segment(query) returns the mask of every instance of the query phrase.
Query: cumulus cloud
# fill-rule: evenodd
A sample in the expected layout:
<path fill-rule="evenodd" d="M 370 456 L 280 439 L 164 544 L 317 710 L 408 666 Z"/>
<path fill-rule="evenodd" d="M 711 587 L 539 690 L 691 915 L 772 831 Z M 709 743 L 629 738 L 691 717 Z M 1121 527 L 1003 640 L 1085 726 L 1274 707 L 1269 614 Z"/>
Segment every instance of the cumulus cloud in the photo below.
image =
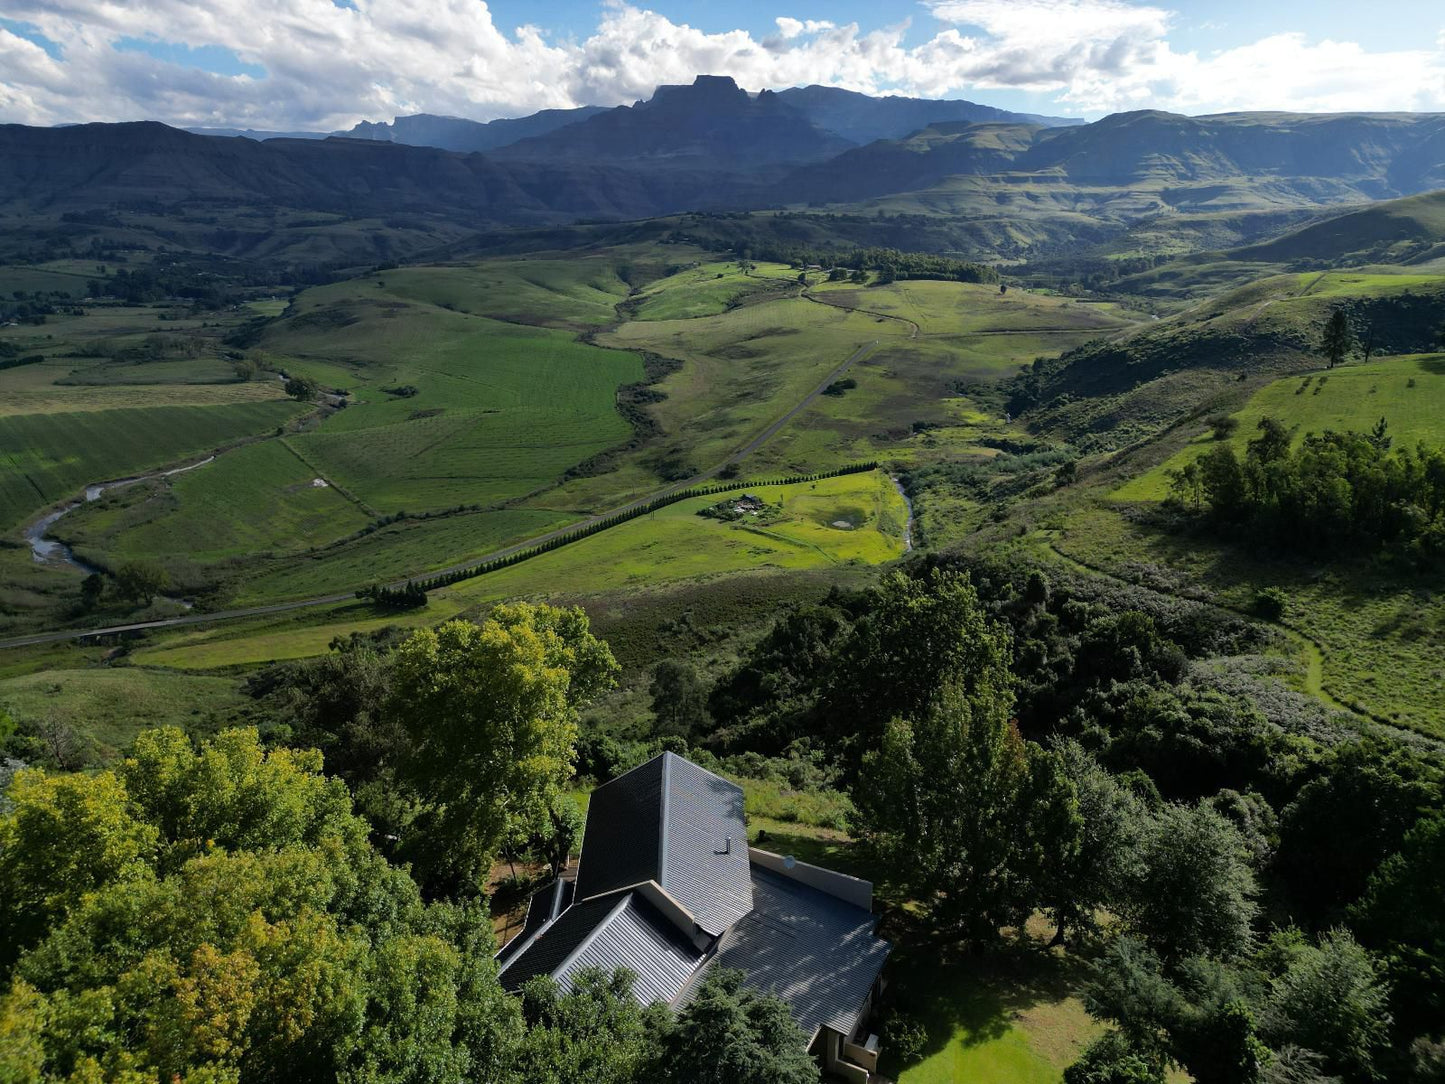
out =
<path fill-rule="evenodd" d="M 420 111 L 484 119 L 581 104 L 620 104 L 647 97 L 658 83 L 688 82 L 698 73 L 729 74 L 750 90 L 820 83 L 872 93 L 961 96 L 998 89 L 1021 89 L 1051 96 L 1060 111 L 1090 114 L 1147 106 L 1195 112 L 1229 109 L 1445 109 L 1445 32 L 1425 31 L 1418 49 L 1373 53 L 1354 43 L 1278 35 L 1205 56 L 1174 48 L 1175 16 L 1163 6 L 1123 0 L 926 0 L 917 12 L 931 23 L 923 40 L 907 44 L 908 23 L 870 27 L 778 15 L 775 32 L 759 39 L 744 29 L 709 33 L 624 0 L 607 0 L 586 38 L 561 38 L 542 26 L 500 27 L 482 0 L 356 0 L 346 7 L 320 0 L 6 0 L 6 18 L 27 23 L 58 46 L 59 57 L 0 27 L 0 120 L 34 123 L 149 117 L 179 124 L 272 128 L 333 128 Z M 224 48 L 261 75 L 217 75 L 114 46 L 128 38 Z"/>

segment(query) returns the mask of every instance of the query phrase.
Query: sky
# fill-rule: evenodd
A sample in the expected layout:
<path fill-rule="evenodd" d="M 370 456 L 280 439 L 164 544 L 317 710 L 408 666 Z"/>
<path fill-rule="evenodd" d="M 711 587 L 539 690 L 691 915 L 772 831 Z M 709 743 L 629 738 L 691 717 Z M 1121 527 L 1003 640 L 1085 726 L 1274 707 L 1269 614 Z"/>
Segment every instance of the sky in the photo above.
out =
<path fill-rule="evenodd" d="M 727 74 L 751 91 L 820 83 L 868 93 L 960 98 L 1020 111 L 1090 118 L 1129 109 L 1154 108 L 1194 114 L 1239 110 L 1352 111 L 1445 111 L 1445 4 L 1437 0 L 1396 0 L 1388 5 L 1280 0 L 1154 3 L 1113 0 L 663 0 L 650 4 L 610 0 L 0 0 L 0 123 L 47 124 L 148 119 L 184 126 L 327 131 L 421 111 L 484 120 L 560 107 L 627 104 L 647 97 L 659 83 L 687 83 L 698 74 Z"/>

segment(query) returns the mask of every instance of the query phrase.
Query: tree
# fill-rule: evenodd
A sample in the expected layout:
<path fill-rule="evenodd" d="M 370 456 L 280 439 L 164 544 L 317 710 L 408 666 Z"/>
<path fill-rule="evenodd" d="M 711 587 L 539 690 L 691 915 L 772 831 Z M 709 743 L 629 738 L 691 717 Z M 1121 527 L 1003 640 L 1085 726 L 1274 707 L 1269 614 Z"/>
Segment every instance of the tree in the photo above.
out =
<path fill-rule="evenodd" d="M 1111 1030 L 1089 1044 L 1078 1060 L 1064 1070 L 1064 1084 L 1163 1084 L 1165 1074 L 1162 1067 L 1152 1063 L 1133 1049 L 1120 1032 Z"/>
<path fill-rule="evenodd" d="M 710 720 L 707 708 L 708 691 L 692 666 L 685 662 L 673 659 L 664 659 L 654 666 L 649 691 L 658 735 L 674 735 L 689 738 L 706 728 Z"/>
<path fill-rule="evenodd" d="M 1273 980 L 1263 1014 L 1263 1030 L 1275 1046 L 1295 1045 L 1322 1055 L 1325 1069 L 1355 1082 L 1378 1079 L 1377 1057 L 1388 1048 L 1391 1018 L 1386 1009 L 1388 994 L 1381 965 L 1342 928 L 1327 933 L 1316 946 L 1305 945 L 1296 950 L 1287 970 Z"/>
<path fill-rule="evenodd" d="M 283 386 L 285 393 L 290 397 L 299 401 L 309 402 L 315 400 L 319 393 L 319 385 L 309 377 L 288 377 Z"/>
<path fill-rule="evenodd" d="M 1078 829 L 1069 793 L 1057 794 L 1040 778 L 1054 775 L 1040 747 L 1024 741 L 1010 720 L 1012 701 L 998 676 L 973 675 L 978 679 L 971 693 L 955 683 L 941 692 L 936 704 L 915 722 L 896 719 L 886 727 L 880 747 L 866 756 L 853 794 L 864 839 L 893 877 L 930 904 L 930 913 L 940 926 L 979 946 L 997 938 L 999 927 L 1021 923 L 1038 900 L 1038 849 L 1076 846 L 1075 839 L 1039 839 L 1045 823 L 1070 834 Z"/>
<path fill-rule="evenodd" d="M 1120 899 L 1135 862 L 1144 813 L 1140 801 L 1108 772 L 1076 741 L 1064 741 L 1055 746 L 1061 769 L 1070 786 L 1078 819 L 1074 846 L 1045 848 L 1040 894 L 1057 927 L 1055 943 L 1062 943 L 1071 931 L 1082 932 L 1093 929 L 1095 911 Z"/>
<path fill-rule="evenodd" d="M 1445 910 L 1440 906 L 1445 897 L 1445 813 L 1436 813 L 1417 822 L 1406 834 L 1397 852 L 1385 860 L 1371 878 L 1361 899 L 1350 910 L 1352 924 L 1364 942 L 1384 955 L 1394 987 L 1393 1010 L 1407 1036 L 1438 1030 L 1445 1017 Z"/>
<path fill-rule="evenodd" d="M 93 610 L 99 603 L 104 590 L 104 578 L 98 573 L 90 573 L 82 580 L 80 592 L 82 606 L 86 611 Z"/>
<path fill-rule="evenodd" d="M 155 596 L 165 591 L 169 585 L 169 576 L 164 570 L 152 564 L 144 562 L 130 562 L 121 566 L 115 576 L 117 592 L 122 598 L 141 606 L 149 605 Z"/>
<path fill-rule="evenodd" d="M 9 1030 L 33 1066 L 37 1041 L 45 1079 L 335 1082 L 339 1079 L 450 1084 L 495 1076 L 519 1030 L 517 1008 L 496 983 L 491 924 L 484 908 L 423 903 L 414 882 L 371 850 L 367 825 L 353 814 L 344 785 L 322 775 L 316 753 L 262 748 L 254 731 L 226 731 L 197 750 L 177 729 L 144 732 L 120 767 L 85 778 L 22 772 L 12 811 L 0 819 L 0 981 L 0 1036 Z M 9 1073 L 15 1053 L 6 1035 L 0 1065 Z"/>
<path fill-rule="evenodd" d="M 414 827 L 415 858 L 431 883 L 459 888 L 479 884 L 507 831 L 539 816 L 572 772 L 579 707 L 614 684 L 618 666 L 606 644 L 591 635 L 585 612 L 521 603 L 496 607 L 482 625 L 457 620 L 415 633 L 396 650 L 388 711 L 406 732 L 409 746 L 400 775 L 423 809 Z"/>
<path fill-rule="evenodd" d="M 664 1045 L 661 1079 L 668 1084 L 815 1084 L 820 1080 L 818 1068 L 806 1051 L 808 1038 L 796 1024 L 787 1005 L 775 996 L 761 994 L 743 985 L 744 977 L 740 971 L 722 969 L 709 972 L 692 1001 L 681 1011 Z"/>
<path fill-rule="evenodd" d="M 1136 870 L 1122 908 L 1131 926 L 1164 961 L 1172 963 L 1197 954 L 1231 959 L 1247 951 L 1253 938 L 1251 926 L 1258 909 L 1255 900 L 1257 889 L 1243 840 L 1238 830 L 1217 812 L 1205 806 L 1190 807 L 1171 803 L 1163 808 L 1144 829 Z"/>
<path fill-rule="evenodd" d="M 667 1008 L 657 1004 L 644 1010 L 632 994 L 634 975 L 622 968 L 610 973 L 593 968 L 580 970 L 563 989 L 548 976 L 537 976 L 522 988 L 522 1013 L 528 1029 L 511 1064 L 518 1084 L 631 1084 L 653 1079 L 661 1053 L 660 1044 L 670 1025 Z"/>
<path fill-rule="evenodd" d="M 1333 308 L 1323 330 L 1319 346 L 1320 353 L 1327 358 L 1331 369 L 1342 362 L 1355 347 L 1355 337 L 1346 309 L 1338 306 Z"/>
<path fill-rule="evenodd" d="M 979 704 L 1011 702 L 1012 677 L 1008 668 L 1011 649 L 1008 630 L 990 619 L 967 575 L 936 569 L 923 578 L 893 572 L 865 594 L 863 614 L 829 663 L 829 689 L 819 712 L 838 740 L 858 742 L 857 755 L 876 744 L 890 719 L 923 719 L 943 688 L 955 684 L 965 699 L 977 699 Z"/>

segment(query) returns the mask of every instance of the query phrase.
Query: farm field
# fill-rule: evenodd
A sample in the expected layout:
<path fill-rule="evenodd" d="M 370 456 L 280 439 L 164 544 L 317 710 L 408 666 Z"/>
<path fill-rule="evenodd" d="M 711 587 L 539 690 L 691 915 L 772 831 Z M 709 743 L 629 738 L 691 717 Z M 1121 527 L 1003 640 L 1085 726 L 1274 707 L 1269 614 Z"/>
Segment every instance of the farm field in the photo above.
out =
<path fill-rule="evenodd" d="M 708 261 L 653 282 L 640 291 L 629 303 L 634 318 L 640 320 L 670 320 L 719 315 L 747 301 L 797 289 L 797 271 L 783 264 L 757 263 L 751 272 L 744 272 L 738 262 Z"/>
<path fill-rule="evenodd" d="M 354 282 L 307 292 L 294 306 L 297 314 L 272 327 L 261 345 L 287 368 L 352 391 L 352 404 L 315 430 L 293 439 L 293 448 L 320 475 L 341 485 L 377 514 L 495 503 L 550 486 L 566 469 L 627 438 L 630 429 L 614 407 L 617 386 L 642 378 L 642 366 L 636 355 L 584 345 L 566 332 L 508 324 L 423 303 L 401 301 L 382 291 L 379 299 L 356 296 L 362 284 Z"/>
<path fill-rule="evenodd" d="M 324 652 L 331 639 L 352 629 L 374 629 L 389 624 L 429 624 L 506 599 L 571 597 L 655 585 L 728 573 L 874 565 L 902 556 L 906 508 L 889 479 L 879 471 L 811 482 L 759 488 L 759 496 L 780 511 L 776 520 L 765 525 L 721 522 L 696 515 L 719 500 L 718 496 L 692 498 L 513 566 L 433 592 L 426 610 L 373 618 L 371 609 L 351 606 L 352 619 L 301 626 L 290 619 L 275 629 L 238 633 L 230 627 L 165 634 L 134 654 L 138 663 L 198 670 L 259 663 L 274 657 L 300 657 Z"/>
<path fill-rule="evenodd" d="M 308 408 L 286 400 L 242 403 L 225 406 L 168 406 L 66 413 L 48 413 L 0 418 L 0 461 L 7 468 L 0 475 L 0 528 L 11 528 L 45 506 L 75 495 L 88 483 L 127 476 L 173 462 L 182 457 L 210 451 L 225 442 L 273 430 Z"/>

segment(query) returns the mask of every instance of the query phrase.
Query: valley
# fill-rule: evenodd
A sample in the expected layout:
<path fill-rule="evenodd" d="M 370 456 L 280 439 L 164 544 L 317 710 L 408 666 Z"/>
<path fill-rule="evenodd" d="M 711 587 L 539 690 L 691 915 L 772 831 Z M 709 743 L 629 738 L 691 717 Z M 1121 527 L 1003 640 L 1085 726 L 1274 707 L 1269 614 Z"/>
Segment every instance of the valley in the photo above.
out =
<path fill-rule="evenodd" d="M 76 1030 L 91 1077 L 241 1081 L 285 1043 L 247 1021 L 205 1024 L 254 1044 L 167 1047 L 157 1036 L 201 1033 L 184 1006 L 209 999 L 212 944 L 138 950 L 118 935 L 146 891 L 173 908 L 261 884 L 214 933 L 237 987 L 278 963 L 245 937 L 299 945 L 284 924 L 307 914 L 356 991 L 317 1058 L 379 1048 L 386 1027 L 412 1035 L 430 977 L 453 1002 L 431 1042 L 460 1068 L 492 1042 L 501 1081 L 586 1079 L 604 1056 L 635 1059 L 595 1080 L 691 1082 L 638 1069 L 681 1033 L 622 977 L 503 996 L 496 938 L 534 930 L 530 893 L 572 876 L 595 789 L 659 759 L 740 789 L 748 844 L 865 879 L 893 978 L 876 995 L 882 1071 L 903 1084 L 971 1078 L 1047 1084 L 1431 1084 L 1442 996 L 1436 894 L 1445 770 L 1445 113 L 1118 113 L 1092 121 L 816 86 L 748 94 L 729 77 L 702 76 L 626 106 L 557 109 L 485 122 L 422 113 L 323 133 L 120 124 L 0 128 L 0 889 L 74 819 L 82 854 L 126 854 L 82 885 L 0 904 L 0 929 L 23 933 L 0 957 L 46 1006 L 31 1029 L 57 1050 L 68 992 L 92 981 L 65 953 L 113 953 L 135 1005 L 106 1010 L 150 1044 L 130 1077 L 132 1039 Z M 414 1079 L 377 1060 L 305 1079 Z M 22 1019 L 16 986 L 0 989 L 0 1024 Z M 168 1027 L 132 1016 L 176 1002 Z"/>

